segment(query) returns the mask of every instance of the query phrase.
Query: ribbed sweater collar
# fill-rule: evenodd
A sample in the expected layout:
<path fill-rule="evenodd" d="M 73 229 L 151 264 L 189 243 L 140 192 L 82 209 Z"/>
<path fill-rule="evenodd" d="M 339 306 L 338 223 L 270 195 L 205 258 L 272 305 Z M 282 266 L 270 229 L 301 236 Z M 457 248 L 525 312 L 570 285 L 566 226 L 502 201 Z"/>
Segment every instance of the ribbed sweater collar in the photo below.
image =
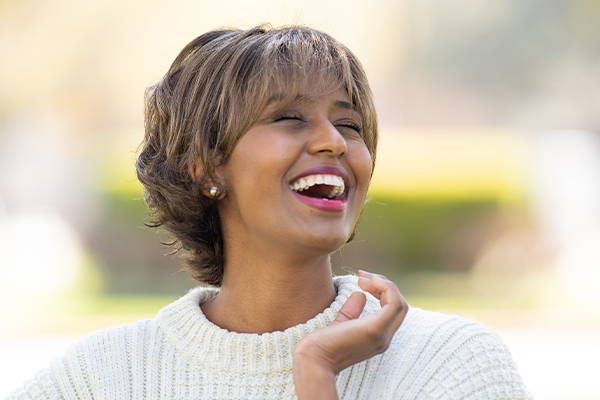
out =
<path fill-rule="evenodd" d="M 277 373 L 291 370 L 293 351 L 297 343 L 305 336 L 315 330 L 328 325 L 336 318 L 338 312 L 352 292 L 361 290 L 357 285 L 357 277 L 352 275 L 332 277 L 337 294 L 334 300 L 326 309 L 307 321 L 284 330 L 259 334 L 234 332 L 221 328 L 206 318 L 199 305 L 218 294 L 219 288 L 198 287 L 191 289 L 187 294 L 161 309 L 157 316 L 157 322 L 169 342 L 175 347 L 177 352 L 190 363 L 228 372 L 242 372 L 249 374 Z"/>

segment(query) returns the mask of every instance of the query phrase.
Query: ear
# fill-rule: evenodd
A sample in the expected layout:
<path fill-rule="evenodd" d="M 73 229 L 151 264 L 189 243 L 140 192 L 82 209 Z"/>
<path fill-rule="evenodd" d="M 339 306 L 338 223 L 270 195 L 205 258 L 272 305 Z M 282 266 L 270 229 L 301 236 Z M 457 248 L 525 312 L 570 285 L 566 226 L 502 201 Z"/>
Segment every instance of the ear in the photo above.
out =
<path fill-rule="evenodd" d="M 193 181 L 201 186 L 202 194 L 207 197 L 210 197 L 210 190 L 213 186 L 217 186 L 221 194 L 218 199 L 224 197 L 225 191 L 225 182 L 223 176 L 222 167 L 220 163 L 217 163 L 213 171 L 213 177 L 208 176 L 203 165 L 200 161 L 188 161 L 188 171 Z"/>

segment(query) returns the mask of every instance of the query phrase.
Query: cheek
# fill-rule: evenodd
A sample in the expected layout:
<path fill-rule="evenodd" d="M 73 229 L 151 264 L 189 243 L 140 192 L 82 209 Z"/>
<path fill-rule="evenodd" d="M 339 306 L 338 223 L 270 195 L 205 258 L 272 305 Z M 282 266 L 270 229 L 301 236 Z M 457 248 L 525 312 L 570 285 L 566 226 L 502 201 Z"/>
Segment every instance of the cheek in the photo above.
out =
<path fill-rule="evenodd" d="M 353 145 L 350 149 L 352 153 L 349 158 L 351 166 L 356 176 L 357 181 L 359 188 L 367 188 L 369 184 L 373 167 L 372 158 L 368 149 L 363 143 Z"/>
<path fill-rule="evenodd" d="M 234 190 L 241 196 L 259 197 L 272 196 L 275 192 L 280 191 L 282 179 L 289 167 L 293 163 L 294 155 L 293 149 L 297 147 L 287 138 L 277 135 L 271 134 L 267 131 L 260 132 L 250 132 L 240 139 L 231 156 L 227 176 L 227 180 L 234 186 Z"/>

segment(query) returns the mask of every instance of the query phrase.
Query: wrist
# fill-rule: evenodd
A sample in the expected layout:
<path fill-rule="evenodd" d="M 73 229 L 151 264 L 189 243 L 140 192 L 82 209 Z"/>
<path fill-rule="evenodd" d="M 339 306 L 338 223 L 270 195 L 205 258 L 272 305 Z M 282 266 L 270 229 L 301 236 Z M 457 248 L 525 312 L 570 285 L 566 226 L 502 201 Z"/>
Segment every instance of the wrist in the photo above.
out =
<path fill-rule="evenodd" d="M 294 363 L 299 363 L 311 365 L 314 368 L 320 370 L 324 373 L 331 371 L 336 376 L 337 372 L 331 360 L 326 357 L 322 356 L 319 347 L 308 342 L 303 342 L 297 346 L 293 354 Z"/>
<path fill-rule="evenodd" d="M 299 400 L 320 398 L 318 399 L 338 399 L 336 387 L 336 373 L 331 369 L 309 357 L 301 355 L 295 355 L 293 362 L 293 374 L 296 393 Z"/>
<path fill-rule="evenodd" d="M 294 372 L 299 371 L 311 373 L 311 374 L 326 377 L 335 377 L 337 375 L 333 368 L 331 368 L 325 364 L 312 357 L 308 355 L 299 354 L 295 354 L 293 358 L 293 366 Z"/>

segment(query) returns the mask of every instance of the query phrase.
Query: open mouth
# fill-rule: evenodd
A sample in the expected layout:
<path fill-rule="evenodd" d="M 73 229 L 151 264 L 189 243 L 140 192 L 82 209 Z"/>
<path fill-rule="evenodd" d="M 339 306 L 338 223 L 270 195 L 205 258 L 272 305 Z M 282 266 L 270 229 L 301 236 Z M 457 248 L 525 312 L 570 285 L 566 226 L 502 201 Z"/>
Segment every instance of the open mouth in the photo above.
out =
<path fill-rule="evenodd" d="M 317 174 L 319 175 L 310 175 L 298 179 L 290 185 L 290 189 L 303 196 L 331 200 L 340 200 L 345 196 L 347 196 L 346 186 L 343 178 L 336 175 Z"/>
<path fill-rule="evenodd" d="M 348 191 L 344 181 L 339 175 L 319 174 L 317 175 L 311 175 L 300 178 L 293 182 L 289 187 L 299 199 L 310 206 L 327 211 L 340 211 L 344 209 L 348 195 Z"/>

